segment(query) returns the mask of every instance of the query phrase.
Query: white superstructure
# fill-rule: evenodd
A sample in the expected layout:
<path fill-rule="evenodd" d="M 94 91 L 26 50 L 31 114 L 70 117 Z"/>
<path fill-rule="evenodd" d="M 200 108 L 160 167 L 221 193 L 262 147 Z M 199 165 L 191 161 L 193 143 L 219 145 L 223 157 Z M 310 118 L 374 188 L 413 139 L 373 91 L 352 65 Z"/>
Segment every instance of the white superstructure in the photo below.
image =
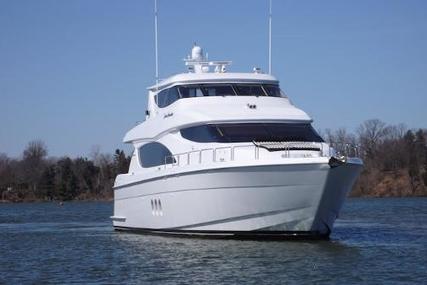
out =
<path fill-rule="evenodd" d="M 311 128 L 312 119 L 303 111 L 294 106 L 279 87 L 279 80 L 255 68 L 253 73 L 231 73 L 227 71 L 230 61 L 208 61 L 199 46 L 194 46 L 190 57 L 184 60 L 189 72 L 176 75 L 149 87 L 146 120 L 132 129 L 125 135 L 124 142 L 132 144 L 135 148 L 128 173 L 117 176 L 114 187 L 114 207 L 113 226 L 119 230 L 137 230 L 153 233 L 184 234 L 240 237 L 280 237 L 284 236 L 327 237 L 346 197 L 363 166 L 359 158 L 340 156 Z"/>

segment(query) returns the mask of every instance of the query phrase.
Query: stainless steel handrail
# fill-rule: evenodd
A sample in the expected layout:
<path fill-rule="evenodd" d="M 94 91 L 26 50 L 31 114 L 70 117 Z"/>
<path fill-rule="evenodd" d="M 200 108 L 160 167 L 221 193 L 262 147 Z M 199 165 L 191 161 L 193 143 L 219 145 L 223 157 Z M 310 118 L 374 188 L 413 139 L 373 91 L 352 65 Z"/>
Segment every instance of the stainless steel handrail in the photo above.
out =
<path fill-rule="evenodd" d="M 198 164 L 203 164 L 203 152 L 212 151 L 211 162 L 215 163 L 218 162 L 223 162 L 224 160 L 218 161 L 218 151 L 225 150 L 229 150 L 229 161 L 235 161 L 236 157 L 236 150 L 244 148 L 254 148 L 254 159 L 259 161 L 260 157 L 260 149 L 261 147 L 255 144 L 247 144 L 245 145 L 222 146 L 215 148 L 207 148 L 174 154 L 166 157 L 164 163 L 164 168 L 171 164 L 172 167 L 177 166 L 181 166 L 182 161 L 181 156 L 185 156 L 185 165 L 191 165 L 191 154 L 198 153 Z M 319 153 L 321 157 L 330 156 L 335 153 L 339 155 L 350 156 L 358 156 L 359 152 L 359 146 L 348 143 L 340 144 L 334 143 L 330 143 L 329 145 L 324 143 L 316 143 L 317 146 L 319 146 Z M 290 158 L 292 145 L 294 145 L 299 142 L 288 142 L 290 143 L 283 142 L 283 146 L 284 156 L 282 153 L 282 157 Z M 173 163 L 167 163 L 171 161 Z"/>
<path fill-rule="evenodd" d="M 359 152 L 360 146 L 356 144 L 345 142 L 330 142 L 330 147 L 331 147 L 335 150 L 338 155 L 342 155 L 348 157 L 359 157 Z"/>

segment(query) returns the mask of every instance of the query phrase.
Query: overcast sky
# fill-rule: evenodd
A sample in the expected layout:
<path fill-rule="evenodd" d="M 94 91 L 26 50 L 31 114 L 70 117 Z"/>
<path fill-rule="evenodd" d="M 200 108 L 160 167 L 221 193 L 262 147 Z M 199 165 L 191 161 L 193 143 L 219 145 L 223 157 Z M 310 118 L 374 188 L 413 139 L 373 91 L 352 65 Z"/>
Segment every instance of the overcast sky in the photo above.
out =
<path fill-rule="evenodd" d="M 0 0 L 0 151 L 18 158 L 29 141 L 35 139 L 44 140 L 51 156 L 87 156 L 95 144 L 104 152 L 113 152 L 115 148 L 126 148 L 122 141 L 125 132 L 143 119 L 146 103 L 146 87 L 154 83 L 154 27 L 153 13 L 154 1 L 112 1 L 100 0 L 46 1 Z M 308 112 L 315 122 L 315 127 L 323 129 L 345 127 L 351 131 L 366 119 L 377 118 L 391 124 L 404 123 L 411 128 L 427 127 L 427 1 L 379 1 L 366 0 L 350 1 L 295 1 L 273 0 L 273 73 L 280 81 L 282 87 L 296 105 Z M 161 78 L 184 71 L 183 59 L 190 51 L 193 42 L 200 44 L 213 60 L 233 60 L 230 71 L 251 71 L 255 65 L 268 70 L 268 0 L 240 1 L 221 0 L 187 1 L 159 0 L 159 45 Z"/>

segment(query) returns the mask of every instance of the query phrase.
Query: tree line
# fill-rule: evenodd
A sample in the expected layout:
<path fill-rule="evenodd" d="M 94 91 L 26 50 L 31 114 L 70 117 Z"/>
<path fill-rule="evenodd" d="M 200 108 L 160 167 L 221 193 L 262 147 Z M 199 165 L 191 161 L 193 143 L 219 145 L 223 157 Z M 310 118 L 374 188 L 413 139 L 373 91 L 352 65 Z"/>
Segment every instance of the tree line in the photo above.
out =
<path fill-rule="evenodd" d="M 21 158 L 12 158 L 0 153 L 0 190 L 1 200 L 16 201 L 46 200 L 103 199 L 111 199 L 113 195 L 112 189 L 115 177 L 121 173 L 127 173 L 130 161 L 130 156 L 126 156 L 123 150 L 118 149 L 111 155 L 102 153 L 98 150 L 94 150 L 91 155 L 91 159 L 84 157 L 73 158 L 67 157 L 56 158 L 48 157 L 48 149 L 42 141 L 36 140 L 29 143 L 23 152 Z M 324 139 L 335 147 L 339 153 L 357 154 L 364 160 L 364 168 L 358 180 L 351 193 L 352 196 L 427 196 L 427 130 L 423 129 L 414 130 L 408 129 L 402 124 L 396 125 L 389 125 L 377 119 L 364 121 L 353 134 L 343 128 L 333 131 L 328 129 L 319 132 Z"/>
<path fill-rule="evenodd" d="M 94 149 L 91 155 L 91 159 L 84 157 L 73 158 L 68 157 L 54 158 L 47 157 L 48 153 L 47 148 L 43 142 L 39 140 L 28 142 L 28 144 L 22 154 L 22 158 L 18 159 L 10 158 L 4 154 L 0 154 L 0 194 L 2 200 L 13 201 L 55 200 L 65 201 L 66 200 L 76 200 L 111 199 L 113 194 L 112 189 L 115 177 L 121 173 L 127 173 L 130 161 L 130 157 L 125 155 L 124 151 L 117 149 L 113 155 L 100 153 L 99 149 Z"/>
<path fill-rule="evenodd" d="M 351 193 L 352 196 L 398 197 L 401 196 L 427 196 L 427 129 L 407 129 L 405 125 L 401 124 L 397 125 L 389 125 L 378 119 L 372 119 L 364 122 L 358 127 L 355 133 L 350 133 L 343 129 L 339 129 L 334 131 L 326 130 L 323 135 L 326 141 L 338 146 L 337 149 L 343 152 L 342 146 L 346 144 L 357 146 L 359 156 L 363 159 L 364 164 L 364 168 Z"/>

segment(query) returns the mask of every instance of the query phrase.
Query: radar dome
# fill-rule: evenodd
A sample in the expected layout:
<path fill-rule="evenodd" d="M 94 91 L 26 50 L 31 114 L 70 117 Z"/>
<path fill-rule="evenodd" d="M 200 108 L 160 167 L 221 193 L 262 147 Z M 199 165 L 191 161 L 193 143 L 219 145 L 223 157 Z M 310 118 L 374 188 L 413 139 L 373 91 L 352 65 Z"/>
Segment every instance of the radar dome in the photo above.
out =
<path fill-rule="evenodd" d="M 201 61 L 204 59 L 203 53 L 203 49 L 200 46 L 194 45 L 192 49 L 192 51 L 191 56 L 192 60 L 196 60 Z"/>

